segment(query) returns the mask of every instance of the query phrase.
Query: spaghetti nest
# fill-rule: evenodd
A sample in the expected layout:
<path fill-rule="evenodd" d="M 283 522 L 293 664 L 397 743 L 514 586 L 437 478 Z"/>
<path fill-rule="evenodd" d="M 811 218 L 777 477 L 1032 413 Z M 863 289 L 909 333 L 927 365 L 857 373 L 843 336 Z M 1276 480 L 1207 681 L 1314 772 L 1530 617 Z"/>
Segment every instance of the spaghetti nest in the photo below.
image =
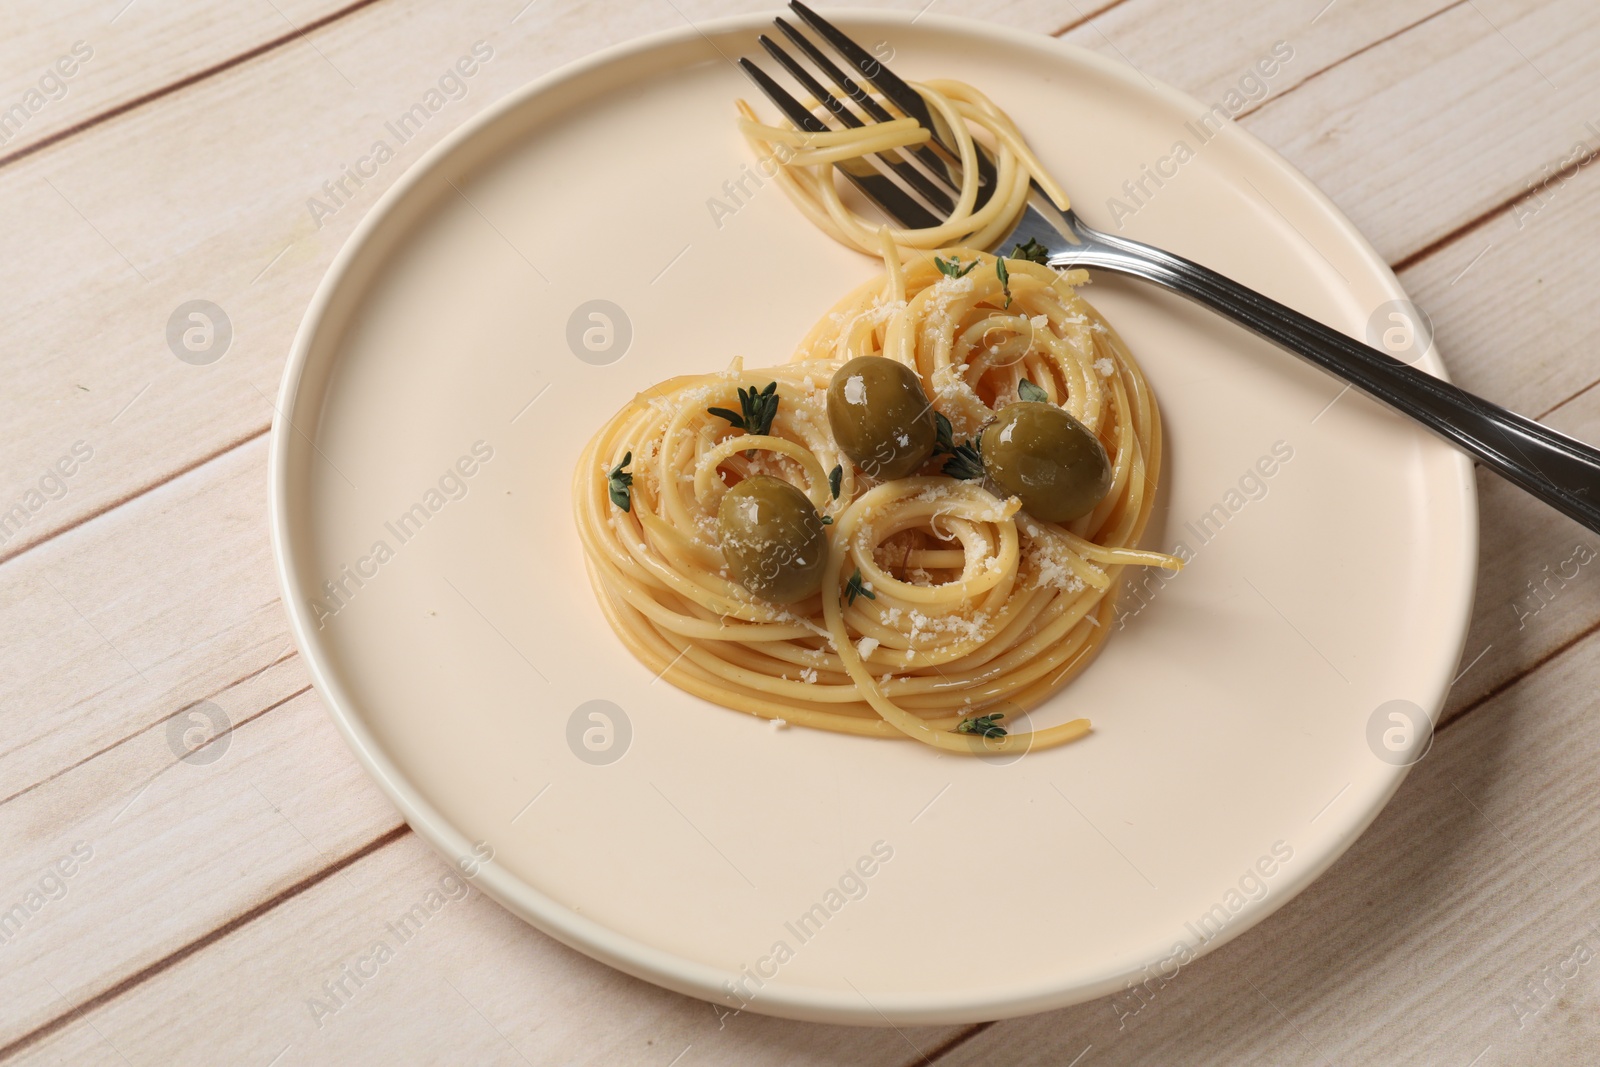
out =
<path fill-rule="evenodd" d="M 937 79 L 911 85 L 924 101 L 949 148 L 949 158 L 960 165 L 961 177 L 952 208 L 939 226 L 911 229 L 889 228 L 889 235 L 900 255 L 958 245 L 988 248 L 1009 233 L 1021 214 L 1034 184 L 1063 212 L 1070 206 L 1067 196 L 1034 155 L 1010 117 L 975 87 L 957 80 Z M 835 171 L 842 167 L 869 174 L 864 157 L 874 154 L 894 156 L 897 150 L 931 146 L 932 133 L 909 116 L 823 133 L 801 131 L 788 121 L 776 126 L 761 123 L 748 103 L 737 101 L 740 129 L 756 158 L 766 162 L 793 204 L 821 230 L 848 247 L 873 255 L 881 255 L 880 224 L 862 215 L 841 194 Z M 979 150 L 986 150 L 994 162 L 995 184 L 992 193 L 980 201 Z M 878 106 L 893 111 L 893 102 L 876 95 Z M 827 115 L 813 98 L 806 105 Z"/>
<path fill-rule="evenodd" d="M 1007 258 L 1003 274 L 994 257 L 965 246 L 900 256 L 900 236 L 879 231 L 885 273 L 851 292 L 814 326 L 785 366 L 680 376 L 637 395 L 603 426 L 583 451 L 574 479 L 577 522 L 598 601 L 621 640 L 647 667 L 683 689 L 728 708 L 813 727 L 872 737 L 909 737 L 948 751 L 972 753 L 1058 745 L 1088 732 L 1086 718 L 1001 737 L 991 726 L 1036 706 L 1085 667 L 1108 635 L 1118 574 L 1125 565 L 1178 566 L 1172 557 L 1135 548 L 1150 514 L 1161 461 L 1161 427 L 1157 408 L 1138 365 L 1116 333 L 1075 291 L 1088 276 Z M 828 425 L 826 391 L 835 370 L 858 356 L 885 356 L 913 369 L 934 409 L 949 421 L 953 442 L 966 441 L 1031 382 L 1088 428 L 1104 446 L 1114 471 L 1110 490 L 1092 512 L 1064 526 L 1035 520 L 976 476 L 963 481 L 942 472 L 948 458 L 938 454 L 910 477 L 876 483 L 840 452 Z M 728 488 L 753 475 L 774 475 L 800 488 L 826 521 L 827 555 L 820 595 L 781 607 L 760 599 L 731 579 L 719 543 L 718 506 Z M 739 409 L 739 390 L 761 391 L 776 382 L 777 411 L 765 433 L 748 433 L 707 408 Z M 618 473 L 632 474 L 621 490 L 626 511 L 614 501 Z M 949 264 L 976 265 L 957 278 Z"/>

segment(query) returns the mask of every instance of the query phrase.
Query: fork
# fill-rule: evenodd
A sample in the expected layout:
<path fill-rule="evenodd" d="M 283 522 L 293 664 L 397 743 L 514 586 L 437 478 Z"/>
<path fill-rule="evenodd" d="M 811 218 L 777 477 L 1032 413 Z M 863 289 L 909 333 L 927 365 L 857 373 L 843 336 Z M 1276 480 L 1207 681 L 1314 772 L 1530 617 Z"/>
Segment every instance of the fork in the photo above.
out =
<path fill-rule="evenodd" d="M 1415 420 L 1510 481 L 1591 530 L 1600 532 L 1600 450 L 1434 377 L 1199 264 L 1150 245 L 1097 230 L 1084 223 L 1073 210 L 1059 211 L 1035 183 L 1023 214 L 1011 232 L 993 246 L 990 251 L 1036 242 L 1046 250 L 1046 264 L 1055 269 L 1083 267 L 1127 275 L 1157 284 L 1216 311 Z M 916 119 L 932 136 L 924 145 L 866 157 L 840 169 L 866 199 L 902 228 L 925 228 L 939 224 L 954 207 L 953 191 L 960 186 L 960 158 L 949 136 L 918 92 L 854 40 L 798 0 L 788 7 L 842 62 L 904 116 Z M 896 117 L 794 25 L 777 17 L 776 27 L 837 91 L 833 92 L 770 37 L 759 36 L 760 44 L 841 127 L 854 128 Z M 746 57 L 739 64 L 774 105 L 802 131 L 821 133 L 832 128 Z M 979 207 L 996 187 L 993 157 L 979 144 Z"/>

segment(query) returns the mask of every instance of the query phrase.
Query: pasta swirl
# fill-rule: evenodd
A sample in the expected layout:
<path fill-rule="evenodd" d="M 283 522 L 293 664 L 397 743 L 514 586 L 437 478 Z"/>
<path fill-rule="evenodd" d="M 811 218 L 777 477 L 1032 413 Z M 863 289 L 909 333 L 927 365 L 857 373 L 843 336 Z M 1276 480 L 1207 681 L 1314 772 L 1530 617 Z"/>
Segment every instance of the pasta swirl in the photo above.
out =
<path fill-rule="evenodd" d="M 912 84 L 954 143 L 963 178 L 954 209 L 942 225 L 923 229 L 890 228 L 890 235 L 901 256 L 916 250 L 925 251 L 960 245 L 988 247 L 1009 233 L 1025 205 L 1033 182 L 1063 211 L 1070 205 L 1065 193 L 1043 168 L 1010 118 L 976 88 L 956 80 L 935 80 Z M 780 161 L 776 177 L 792 201 L 817 227 L 843 244 L 872 255 L 880 255 L 879 226 L 846 204 L 833 177 L 838 162 L 892 149 L 926 144 L 932 135 L 908 118 L 827 133 L 803 133 L 790 124 L 775 126 L 761 123 L 747 102 L 739 100 L 739 126 L 757 159 Z M 997 180 L 995 192 L 980 209 L 975 207 L 979 193 L 977 157 L 980 138 L 994 157 Z M 880 106 L 892 107 L 892 103 L 879 97 Z"/>
<path fill-rule="evenodd" d="M 914 739 L 948 752 L 977 753 L 1061 745 L 1089 731 L 1086 717 L 995 737 L 961 731 L 982 715 L 1014 719 L 1057 691 L 1088 664 L 1109 634 L 1118 575 L 1129 564 L 1178 568 L 1177 559 L 1136 548 L 1151 512 L 1163 454 L 1160 416 L 1139 365 L 1108 322 L 1076 293 L 1088 275 L 980 252 L 1011 227 L 1034 179 L 1066 206 L 1006 115 L 975 90 L 954 81 L 917 86 L 953 131 L 969 177 L 979 133 L 996 156 L 998 191 L 981 210 L 970 178 L 950 221 L 930 231 L 873 227 L 840 199 L 832 166 L 863 152 L 927 139 L 911 120 L 824 136 L 760 123 L 741 101 L 741 127 L 758 153 L 789 149 L 780 179 L 798 206 L 832 237 L 884 259 L 885 270 L 841 299 L 801 340 L 790 363 L 750 370 L 737 358 L 722 372 L 679 376 L 639 393 L 601 427 L 582 453 L 574 478 L 575 513 L 589 571 L 602 611 L 626 647 L 652 671 L 703 699 L 766 718 L 861 736 Z M 876 482 L 842 453 L 830 430 L 826 392 L 836 370 L 861 355 L 887 357 L 911 369 L 956 442 L 972 438 L 1030 382 L 1094 434 L 1111 462 L 1111 488 L 1091 512 L 1064 525 L 1039 521 L 981 479 L 952 479 L 937 455 L 911 476 Z M 718 506 L 732 485 L 763 474 L 796 486 L 824 518 L 828 546 L 820 593 L 784 606 L 756 597 L 730 576 L 718 524 Z M 750 433 L 709 408 L 738 410 L 740 389 L 756 393 L 773 383 L 779 404 L 770 424 Z M 612 479 L 631 460 L 625 510 L 616 503 Z"/>

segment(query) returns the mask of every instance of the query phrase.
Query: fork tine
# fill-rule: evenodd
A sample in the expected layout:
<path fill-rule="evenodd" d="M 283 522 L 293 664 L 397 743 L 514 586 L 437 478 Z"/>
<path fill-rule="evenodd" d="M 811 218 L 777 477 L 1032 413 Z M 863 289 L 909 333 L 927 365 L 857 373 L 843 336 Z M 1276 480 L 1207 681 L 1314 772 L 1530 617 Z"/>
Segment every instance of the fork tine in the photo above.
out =
<path fill-rule="evenodd" d="M 800 50 L 839 90 L 857 104 L 874 120 L 880 122 L 890 121 L 895 117 L 846 74 L 819 48 L 797 28 L 779 16 L 773 21 L 794 46 Z M 919 161 L 929 172 L 950 184 L 954 190 L 960 182 L 952 178 L 950 169 L 938 154 L 925 146 L 909 146 L 898 151 Z"/>
<path fill-rule="evenodd" d="M 864 125 L 861 119 L 814 78 L 806 68 L 781 48 L 778 44 L 765 34 L 760 34 L 757 40 L 769 54 L 777 62 L 836 117 L 848 127 L 858 128 Z"/>
<path fill-rule="evenodd" d="M 792 57 L 770 38 L 763 34 L 758 37 L 758 41 L 778 63 L 845 125 L 852 128 L 860 128 L 866 125 L 860 117 L 824 87 L 799 61 Z M 948 216 L 956 204 L 949 189 L 943 189 L 915 167 L 895 160 L 885 153 L 872 153 L 893 173 L 923 196 L 936 211 Z M 943 175 L 947 173 L 934 156 L 934 174 Z"/>
<path fill-rule="evenodd" d="M 899 225 L 905 228 L 928 228 L 940 225 L 943 221 L 920 204 L 892 181 L 865 164 L 857 168 L 840 164 L 839 168 L 864 195 Z M 739 65 L 771 102 L 801 130 L 814 133 L 829 132 L 827 126 L 748 58 L 740 58 Z"/>
<path fill-rule="evenodd" d="M 838 53 L 850 65 L 906 115 L 913 118 L 930 131 L 936 143 L 948 153 L 959 160 L 959 154 L 943 135 L 927 104 L 917 92 L 846 34 L 798 0 L 790 0 L 790 9 Z M 985 194 L 995 188 L 997 177 L 993 162 L 981 145 L 977 148 L 980 188 Z M 980 194 L 980 199 L 987 199 L 986 195 Z"/>
<path fill-rule="evenodd" d="M 796 15 L 840 54 L 842 58 L 903 112 L 937 135 L 930 110 L 917 92 L 891 72 L 873 56 L 840 30 L 798 0 L 791 0 L 789 5 Z"/>
<path fill-rule="evenodd" d="M 835 83 L 837 87 L 865 110 L 877 122 L 889 121 L 894 117 L 828 58 L 813 42 L 790 23 L 780 16 L 773 21 L 789 40 Z"/>

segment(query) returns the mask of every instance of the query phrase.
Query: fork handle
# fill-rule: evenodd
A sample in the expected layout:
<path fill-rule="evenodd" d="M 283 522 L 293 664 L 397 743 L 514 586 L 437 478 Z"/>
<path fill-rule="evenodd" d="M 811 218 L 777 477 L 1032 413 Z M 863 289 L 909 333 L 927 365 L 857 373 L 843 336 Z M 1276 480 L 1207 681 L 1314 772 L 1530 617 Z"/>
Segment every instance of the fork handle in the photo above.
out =
<path fill-rule="evenodd" d="M 1081 227 L 1079 234 L 1087 243 L 1050 259 L 1051 267 L 1096 267 L 1153 282 L 1215 310 L 1419 422 L 1509 480 L 1591 530 L 1600 533 L 1600 450 L 1416 369 L 1388 354 L 1354 339 L 1197 263 L 1140 243 Z"/>

